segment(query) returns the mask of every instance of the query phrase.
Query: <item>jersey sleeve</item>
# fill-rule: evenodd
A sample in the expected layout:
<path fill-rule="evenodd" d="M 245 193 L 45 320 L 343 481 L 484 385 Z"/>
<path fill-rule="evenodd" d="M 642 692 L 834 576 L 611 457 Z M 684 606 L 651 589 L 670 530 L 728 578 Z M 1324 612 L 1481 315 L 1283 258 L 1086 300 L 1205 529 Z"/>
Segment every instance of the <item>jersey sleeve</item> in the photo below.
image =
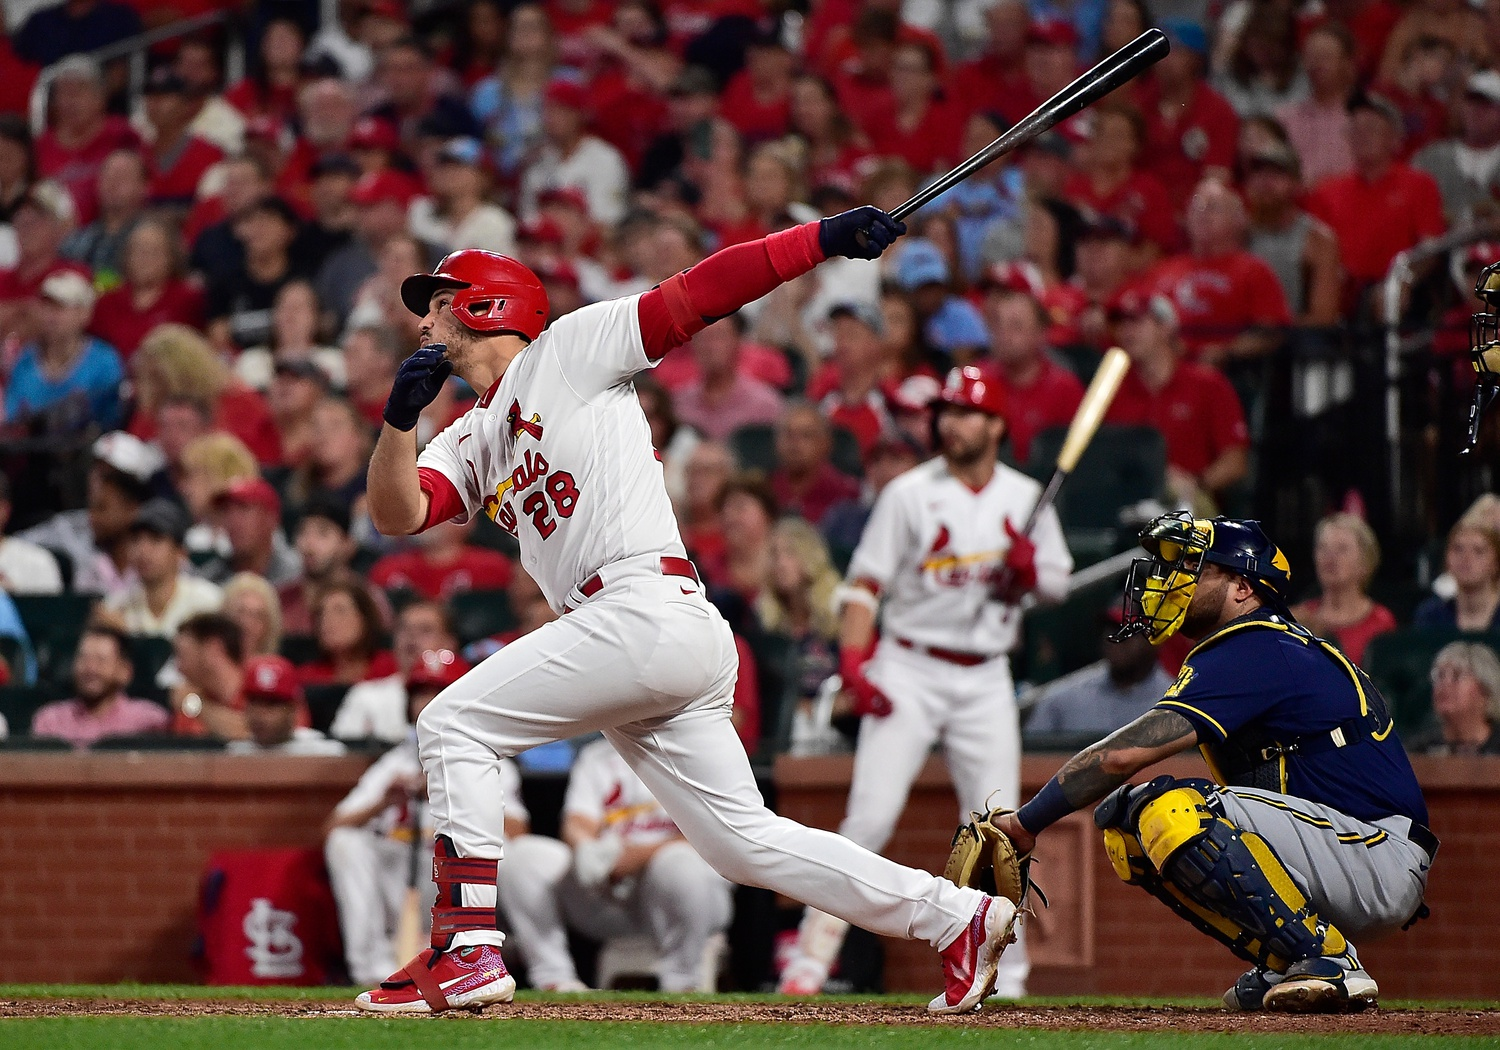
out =
<path fill-rule="evenodd" d="M 1239 639 L 1229 640 L 1188 660 L 1156 706 L 1187 718 L 1196 727 L 1199 743 L 1219 743 L 1240 728 L 1259 717 L 1275 703 L 1278 694 L 1269 681 L 1285 673 L 1285 662 L 1270 637 L 1256 638 L 1257 630 Z"/>
<path fill-rule="evenodd" d="M 1058 515 L 1054 506 L 1049 506 L 1039 518 L 1033 537 L 1036 548 L 1037 592 L 1043 598 L 1054 601 L 1060 601 L 1066 598 L 1069 579 L 1073 570 L 1074 562 L 1068 547 Z"/>
<path fill-rule="evenodd" d="M 608 743 L 598 742 L 583 749 L 578 755 L 571 772 L 562 807 L 563 816 L 574 814 L 602 823 L 605 819 L 607 796 L 610 790 L 606 758 L 600 749 L 609 747 Z"/>
<path fill-rule="evenodd" d="M 909 552 L 914 542 L 914 531 L 908 509 L 916 497 L 909 486 L 894 482 L 886 486 L 877 500 L 849 564 L 847 578 L 850 583 L 864 585 L 878 596 L 887 589 L 899 570 L 903 554 Z"/>
<path fill-rule="evenodd" d="M 500 775 L 504 804 L 508 815 L 530 824 L 530 815 L 521 794 L 521 781 L 519 768 L 513 759 L 503 759 L 500 763 Z"/>
<path fill-rule="evenodd" d="M 555 321 L 544 336 L 566 382 L 579 397 L 590 400 L 656 364 L 647 355 L 642 336 L 639 312 L 639 294 L 584 307 Z"/>
<path fill-rule="evenodd" d="M 483 506 L 483 495 L 479 490 L 478 475 L 473 463 L 463 455 L 463 446 L 473 444 L 470 427 L 475 414 L 473 410 L 435 436 L 418 456 L 418 474 L 422 489 L 428 493 L 431 502 L 423 530 L 443 521 L 455 520 L 465 523 Z"/>

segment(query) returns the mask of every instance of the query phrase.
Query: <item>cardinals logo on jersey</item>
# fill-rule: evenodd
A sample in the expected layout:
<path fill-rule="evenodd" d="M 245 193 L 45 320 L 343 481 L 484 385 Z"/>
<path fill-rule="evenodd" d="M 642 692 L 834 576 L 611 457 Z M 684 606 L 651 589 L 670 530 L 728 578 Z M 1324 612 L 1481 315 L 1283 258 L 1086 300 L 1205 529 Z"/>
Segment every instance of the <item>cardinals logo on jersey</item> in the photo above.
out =
<path fill-rule="evenodd" d="M 951 539 L 949 527 L 944 524 L 940 524 L 938 534 L 929 548 L 928 554 L 936 554 L 944 550 L 950 545 Z"/>
<path fill-rule="evenodd" d="M 514 400 L 507 413 L 507 423 L 511 437 L 518 438 L 523 432 L 536 440 L 541 440 L 543 436 L 543 429 L 540 413 L 533 413 L 529 420 L 524 417 L 518 400 Z"/>
<path fill-rule="evenodd" d="M 938 585 L 946 587 L 962 587 L 973 581 L 986 581 L 992 574 L 1001 552 L 993 550 L 967 554 L 958 553 L 952 550 L 952 539 L 949 527 L 940 523 L 937 534 L 921 562 L 920 571 L 930 574 Z"/>

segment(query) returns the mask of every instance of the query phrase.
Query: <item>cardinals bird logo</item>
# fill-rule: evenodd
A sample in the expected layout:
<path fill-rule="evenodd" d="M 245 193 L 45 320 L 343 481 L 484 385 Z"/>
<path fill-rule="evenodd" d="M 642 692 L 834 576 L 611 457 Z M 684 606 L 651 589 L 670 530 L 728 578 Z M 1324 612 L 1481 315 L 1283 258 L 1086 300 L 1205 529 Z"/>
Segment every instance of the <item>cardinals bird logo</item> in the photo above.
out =
<path fill-rule="evenodd" d="M 507 423 L 512 437 L 518 437 L 524 432 L 536 440 L 541 440 L 543 435 L 543 428 L 539 413 L 533 413 L 529 420 L 524 418 L 518 400 L 514 400 L 507 413 Z"/>

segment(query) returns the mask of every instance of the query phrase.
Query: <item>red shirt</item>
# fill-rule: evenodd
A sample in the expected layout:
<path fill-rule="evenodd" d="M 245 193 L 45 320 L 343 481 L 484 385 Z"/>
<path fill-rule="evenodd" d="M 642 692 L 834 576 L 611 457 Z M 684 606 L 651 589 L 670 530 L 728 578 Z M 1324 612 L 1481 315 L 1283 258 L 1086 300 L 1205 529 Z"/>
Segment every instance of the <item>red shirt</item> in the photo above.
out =
<path fill-rule="evenodd" d="M 314 662 L 298 666 L 296 670 L 299 683 L 303 685 L 333 684 L 337 682 L 336 672 L 332 663 L 321 659 Z M 393 654 L 387 650 L 381 650 L 374 654 L 364 674 L 358 681 L 371 681 L 396 674 L 398 670 Z"/>
<path fill-rule="evenodd" d="M 513 566 L 510 560 L 499 552 L 474 546 L 465 546 L 456 561 L 440 564 L 429 561 L 421 548 L 383 556 L 371 569 L 370 580 L 383 590 L 400 589 L 413 590 L 430 600 L 445 601 L 456 593 L 475 590 L 503 590 L 511 582 Z"/>
<path fill-rule="evenodd" d="M 732 709 L 742 715 L 741 722 L 736 730 L 747 753 L 754 753 L 759 743 L 761 730 L 760 719 L 758 675 L 752 650 L 743 638 L 736 634 L 734 638 L 738 660 L 738 673 L 733 695 Z"/>
<path fill-rule="evenodd" d="M 147 158 L 151 171 L 149 190 L 150 203 L 156 205 L 187 204 L 195 199 L 198 186 L 204 174 L 224 157 L 223 151 L 211 143 L 196 136 L 189 136 L 181 146 L 164 157 L 149 152 Z"/>
<path fill-rule="evenodd" d="M 1229 341 L 1253 326 L 1290 326 L 1291 316 L 1281 284 L 1269 266 L 1258 257 L 1242 249 L 1209 258 L 1184 253 L 1162 261 L 1146 278 L 1154 290 L 1170 298 L 1178 313 L 1183 341 L 1194 357 L 1207 345 Z"/>
<path fill-rule="evenodd" d="M 919 174 L 948 169 L 957 164 L 968 113 L 954 102 L 944 99 L 934 99 L 928 105 L 923 115 L 910 130 L 903 130 L 896 121 L 894 105 L 866 113 L 861 128 L 872 143 L 877 155 L 901 158 Z"/>
<path fill-rule="evenodd" d="M 1220 95 L 1203 83 L 1195 85 L 1192 97 L 1169 124 L 1162 116 L 1158 88 L 1154 80 L 1142 87 L 1142 108 L 1147 120 L 1147 140 L 1142 155 L 1145 168 L 1160 181 L 1179 210 L 1185 207 L 1205 168 L 1214 166 L 1232 170 L 1235 162 L 1239 120 L 1230 104 Z"/>
<path fill-rule="evenodd" d="M 1307 210 L 1328 223 L 1336 235 L 1346 272 L 1357 282 L 1366 283 L 1382 279 L 1394 256 L 1425 238 L 1438 235 L 1446 229 L 1438 187 L 1429 175 L 1397 162 L 1373 182 L 1354 172 L 1321 180 L 1307 199 Z"/>
<path fill-rule="evenodd" d="M 14 113 L 27 113 L 30 102 L 30 96 L 40 68 L 20 58 L 12 50 L 8 37 L 0 36 L 0 111 Z"/>
<path fill-rule="evenodd" d="M 1072 284 L 1060 283 L 1046 289 L 1039 300 L 1051 319 L 1046 338 L 1049 344 L 1055 346 L 1066 346 L 1082 343 L 1083 339 L 1078 327 L 1079 316 L 1090 304 L 1087 294 Z"/>
<path fill-rule="evenodd" d="M 894 107 L 894 100 L 887 78 L 880 76 L 868 76 L 860 69 L 856 60 L 849 68 L 840 69 L 833 79 L 836 98 L 840 109 L 856 127 L 879 126 L 878 121 Z M 885 144 L 880 142 L 882 152 Z"/>
<path fill-rule="evenodd" d="M 141 139 L 122 116 L 107 116 L 95 136 L 82 146 L 72 149 L 62 146 L 52 129 L 46 130 L 36 141 L 34 147 L 38 177 L 57 181 L 69 190 L 77 208 L 76 225 L 81 227 L 93 221 L 97 212 L 97 183 L 100 167 L 108 155 L 118 149 L 140 149 Z"/>
<path fill-rule="evenodd" d="M 596 134 L 618 149 L 632 168 L 636 167 L 651 142 L 666 129 L 668 122 L 667 105 L 660 95 L 648 90 L 634 81 L 623 68 L 612 65 L 595 77 L 589 86 L 589 100 Z"/>
<path fill-rule="evenodd" d="M 0 270 L 0 302 L 10 302 L 31 299 L 39 295 L 41 285 L 46 278 L 57 272 L 72 270 L 92 279 L 92 275 L 86 266 L 69 260 L 55 259 L 51 263 L 28 275 L 24 275 L 17 269 Z"/>
<path fill-rule="evenodd" d="M 216 408 L 215 429 L 226 431 L 240 439 L 262 465 L 280 465 L 282 456 L 280 437 L 264 397 L 249 387 L 233 385 L 221 392 Z M 137 410 L 126 429 L 133 435 L 147 441 L 154 439 L 156 432 L 156 421 L 148 414 Z"/>
<path fill-rule="evenodd" d="M 791 367 L 785 354 L 771 347 L 748 341 L 741 344 L 737 371 L 782 390 L 788 389 L 792 382 Z M 650 374 L 651 378 L 670 393 L 701 382 L 701 373 L 690 351 L 685 349 L 668 354 Z"/>
<path fill-rule="evenodd" d="M 796 489 L 783 469 L 776 470 L 769 479 L 770 487 L 782 513 L 800 516 L 817 526 L 829 509 L 843 500 L 857 498 L 861 490 L 858 482 L 825 462 L 806 486 Z"/>
<path fill-rule="evenodd" d="M 1362 619 L 1352 624 L 1331 631 L 1333 639 L 1348 658 L 1357 664 L 1362 663 L 1369 644 L 1375 637 L 1397 629 L 1399 625 L 1393 613 L 1385 606 L 1377 602 L 1372 604 L 1370 612 Z M 1311 599 L 1305 603 L 1310 612 L 1316 613 L 1320 605 L 1320 599 Z"/>
<path fill-rule="evenodd" d="M 1077 207 L 1119 219 L 1134 228 L 1143 239 L 1157 245 L 1164 252 L 1169 253 L 1180 249 L 1181 237 L 1174 217 L 1175 207 L 1165 187 L 1155 176 L 1136 170 L 1110 192 L 1100 192 L 1083 172 L 1072 174 L 1064 185 L 1064 197 Z"/>
<path fill-rule="evenodd" d="M 134 306 L 131 286 L 120 286 L 99 298 L 89 331 L 116 348 L 123 359 L 128 360 L 151 330 L 162 324 L 177 323 L 200 329 L 204 322 L 204 298 L 201 290 L 196 284 L 183 280 L 172 280 L 154 302 L 141 310 Z"/>
<path fill-rule="evenodd" d="M 1015 462 L 1023 464 L 1027 462 L 1031 442 L 1039 432 L 1054 426 L 1066 426 L 1071 420 L 1083 396 L 1083 385 L 1074 373 L 1044 357 L 1037 377 L 1024 387 L 1009 382 L 999 368 L 991 362 L 985 366 L 992 379 L 1000 384 L 1005 393 L 1005 412 L 1006 428 Z"/>
<path fill-rule="evenodd" d="M 264 86 L 252 77 L 246 77 L 223 92 L 225 100 L 247 117 L 270 116 L 284 124 L 293 124 L 297 117 L 297 97 L 301 84 L 290 86 Z"/>
<path fill-rule="evenodd" d="M 720 97 L 720 111 L 724 118 L 736 127 L 747 141 L 756 142 L 785 135 L 789 129 L 791 101 L 789 92 L 765 102 L 756 96 L 748 71 L 742 70 L 732 77 Z"/>
<path fill-rule="evenodd" d="M 612 15 L 612 4 L 594 0 L 580 12 L 574 11 L 555 0 L 551 0 L 546 5 L 550 22 L 559 46 L 558 61 L 560 65 L 582 69 L 589 67 L 597 56 L 596 49 L 589 44 L 584 35 L 586 30 L 594 26 L 609 26 Z"/>
<path fill-rule="evenodd" d="M 1230 382 L 1216 369 L 1196 362 L 1180 361 L 1162 390 L 1152 392 L 1134 368 L 1127 373 L 1105 419 L 1117 424 L 1154 426 L 1164 435 L 1168 463 L 1198 477 L 1227 449 L 1247 447 L 1249 439 L 1242 406 Z"/>
<path fill-rule="evenodd" d="M 971 112 L 997 112 L 1005 114 L 1013 107 L 1016 97 L 1030 93 L 1022 61 L 1004 59 L 989 52 L 959 66 L 953 77 L 953 97 L 964 100 Z"/>

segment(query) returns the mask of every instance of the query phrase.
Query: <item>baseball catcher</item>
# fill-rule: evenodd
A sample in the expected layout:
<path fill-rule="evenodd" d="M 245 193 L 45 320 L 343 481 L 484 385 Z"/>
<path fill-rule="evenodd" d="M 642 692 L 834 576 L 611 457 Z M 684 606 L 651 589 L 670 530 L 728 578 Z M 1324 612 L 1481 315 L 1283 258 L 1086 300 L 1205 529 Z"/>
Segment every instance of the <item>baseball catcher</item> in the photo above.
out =
<path fill-rule="evenodd" d="M 1155 518 L 1139 537 L 1150 557 L 1134 561 L 1127 586 L 1124 621 L 1116 637 L 1145 633 L 1158 644 L 1177 632 L 1198 641 L 1171 687 L 1151 711 L 1073 758 L 1018 812 L 995 811 L 957 838 L 948 873 L 967 885 L 1008 878 L 1019 902 L 1025 873 L 986 826 L 1008 838 L 1019 860 L 1029 855 L 1039 832 L 1090 803 L 1114 870 L 1253 965 L 1223 996 L 1229 1009 L 1331 1012 L 1361 1009 L 1377 1001 L 1377 984 L 1361 966 L 1353 942 L 1404 928 L 1427 914 L 1422 895 L 1437 848 L 1422 795 L 1383 699 L 1368 677 L 1334 645 L 1314 636 L 1292 618 L 1284 601 L 1290 579 L 1288 561 L 1255 520 L 1198 519 L 1180 511 Z M 1189 747 L 1199 746 L 1213 779 L 1158 777 L 1141 786 L 1125 783 L 1137 773 Z"/>

